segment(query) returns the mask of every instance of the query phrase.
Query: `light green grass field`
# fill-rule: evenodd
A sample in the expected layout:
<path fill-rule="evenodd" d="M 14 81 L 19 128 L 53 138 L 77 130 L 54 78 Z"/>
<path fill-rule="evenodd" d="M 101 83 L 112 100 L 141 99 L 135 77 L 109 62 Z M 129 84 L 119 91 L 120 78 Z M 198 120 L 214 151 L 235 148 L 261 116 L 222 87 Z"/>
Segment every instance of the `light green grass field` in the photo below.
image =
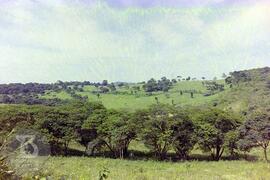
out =
<path fill-rule="evenodd" d="M 267 180 L 270 176 L 270 164 L 262 162 L 231 161 L 209 162 L 197 162 L 199 161 L 176 163 L 168 162 L 146 161 L 133 161 L 112 159 L 79 157 L 51 157 L 45 164 L 43 174 L 45 176 L 49 176 L 53 179 L 95 180 L 99 180 L 99 173 L 104 171 L 102 169 L 108 169 L 108 179 L 115 180 L 179 180 L 183 179 L 198 180 L 212 180 L 210 179 L 219 180 L 244 180 L 248 179 L 253 180 Z"/>
<path fill-rule="evenodd" d="M 125 160 L 105 158 L 100 157 L 96 158 L 92 157 L 50 157 L 45 161 L 41 158 L 36 158 L 32 161 L 41 162 L 42 164 L 42 169 L 37 172 L 44 177 L 50 177 L 51 179 L 90 180 L 99 180 L 99 174 L 108 169 L 108 180 L 187 180 L 255 180 L 267 180 L 270 176 L 270 164 L 263 161 L 262 149 L 258 148 L 253 150 L 250 154 L 257 157 L 257 161 L 247 161 L 243 160 L 231 161 L 222 160 L 218 162 L 214 161 L 187 161 L 183 162 L 179 161 L 177 162 L 150 160 L 152 159 L 144 160 Z M 148 152 L 148 149 L 141 143 L 136 141 L 131 144 L 131 149 L 144 152 Z M 73 144 L 71 147 L 80 150 L 84 149 L 77 144 Z M 202 154 L 202 152 L 195 149 L 192 153 L 192 156 L 196 154 Z M 27 173 L 25 177 L 32 177 L 33 173 Z"/>
<path fill-rule="evenodd" d="M 75 92 L 83 96 L 88 96 L 89 101 L 99 101 L 103 103 L 106 108 L 113 109 L 126 109 L 133 110 L 146 108 L 151 105 L 157 103 L 154 97 L 158 97 L 159 103 L 169 104 L 173 103 L 178 106 L 191 105 L 199 105 L 212 102 L 217 98 L 219 94 L 214 95 L 205 97 L 203 93 L 207 92 L 206 88 L 202 85 L 202 81 L 183 81 L 176 84 L 175 83 L 172 89 L 167 93 L 159 92 L 154 93 L 150 96 L 146 94 L 143 90 L 137 92 L 137 94 L 131 94 L 132 88 L 128 89 L 125 87 L 117 88 L 117 92 L 123 92 L 127 94 L 115 94 L 113 93 L 101 94 L 99 99 L 96 94 L 94 94 L 91 92 L 97 90 L 97 88 L 93 86 L 84 86 L 84 92 Z M 50 94 L 46 94 L 43 98 L 52 98 L 56 97 L 62 99 L 71 99 L 70 95 L 64 92 L 57 93 L 52 91 Z M 194 94 L 194 98 L 191 98 L 191 93 L 185 93 L 182 95 L 180 95 L 180 90 L 185 91 L 195 90 L 199 92 Z M 218 83 L 224 83 L 222 80 Z"/>
<path fill-rule="evenodd" d="M 54 99 L 52 98 L 67 99 L 72 99 L 72 97 L 68 93 L 64 91 L 58 92 L 53 92 L 49 91 L 51 92 L 46 92 L 45 95 L 39 97 L 43 98 Z"/>

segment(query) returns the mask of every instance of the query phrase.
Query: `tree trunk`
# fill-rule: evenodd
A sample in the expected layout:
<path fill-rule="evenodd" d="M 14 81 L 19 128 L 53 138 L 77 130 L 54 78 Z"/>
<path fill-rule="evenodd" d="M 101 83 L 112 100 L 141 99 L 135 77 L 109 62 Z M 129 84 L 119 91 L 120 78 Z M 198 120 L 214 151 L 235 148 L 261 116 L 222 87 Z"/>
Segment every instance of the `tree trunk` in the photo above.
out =
<path fill-rule="evenodd" d="M 216 150 L 215 159 L 217 161 L 219 161 L 224 151 L 224 148 L 219 147 L 221 146 L 216 146 Z"/>
<path fill-rule="evenodd" d="M 266 161 L 268 162 L 267 149 L 268 148 L 264 148 L 264 156 Z"/>

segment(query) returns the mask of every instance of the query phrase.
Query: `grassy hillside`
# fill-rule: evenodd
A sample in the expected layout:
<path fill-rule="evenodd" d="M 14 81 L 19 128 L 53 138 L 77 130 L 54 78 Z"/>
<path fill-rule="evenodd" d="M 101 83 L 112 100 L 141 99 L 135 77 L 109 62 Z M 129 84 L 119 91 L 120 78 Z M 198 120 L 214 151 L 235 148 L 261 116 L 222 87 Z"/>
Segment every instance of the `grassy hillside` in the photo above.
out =
<path fill-rule="evenodd" d="M 270 107 L 270 68 L 266 67 L 267 68 L 262 68 L 235 72 L 235 82 L 232 83 L 232 87 L 228 89 L 219 95 L 218 100 L 220 106 L 226 109 L 230 109 L 235 111 L 244 113 L 251 112 L 256 109 L 263 107 Z"/>
<path fill-rule="evenodd" d="M 90 101 L 99 101 L 103 103 L 106 108 L 121 109 L 123 108 L 133 110 L 138 109 L 142 109 L 148 107 L 149 105 L 157 103 L 155 99 L 157 97 L 160 103 L 170 104 L 174 103 L 174 104 L 179 106 L 186 105 L 199 105 L 212 102 L 218 98 L 219 94 L 217 94 L 210 96 L 203 96 L 208 90 L 203 86 L 202 81 L 184 81 L 175 83 L 172 88 L 167 92 L 156 92 L 151 95 L 148 94 L 142 90 L 136 93 L 132 93 L 132 87 L 134 84 L 129 86 L 129 88 L 123 87 L 117 87 L 116 92 L 103 94 L 98 98 L 96 94 L 91 92 L 98 89 L 94 86 L 86 86 L 83 88 L 83 92 L 76 91 L 76 94 L 79 94 L 83 96 L 87 96 Z M 71 99 L 70 95 L 63 91 L 60 92 L 46 92 L 48 93 L 41 98 L 50 98 Z M 196 91 L 194 94 L 194 98 L 191 98 L 191 95 L 189 91 Z M 223 79 L 218 82 L 224 84 Z M 180 94 L 180 91 L 183 91 L 183 95 Z"/>

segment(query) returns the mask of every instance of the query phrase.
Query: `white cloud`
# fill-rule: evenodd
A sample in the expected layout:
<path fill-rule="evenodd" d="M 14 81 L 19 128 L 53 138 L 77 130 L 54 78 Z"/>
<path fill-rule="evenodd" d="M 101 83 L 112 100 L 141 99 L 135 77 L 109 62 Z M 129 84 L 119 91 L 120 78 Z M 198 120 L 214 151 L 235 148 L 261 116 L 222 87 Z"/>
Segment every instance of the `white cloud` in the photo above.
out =
<path fill-rule="evenodd" d="M 39 2 L 29 0 L 23 1 L 22 0 L 6 4 L 0 7 L 0 13 L 6 15 L 0 17 L 0 77 L 2 82 L 15 81 L 54 81 L 58 79 L 69 80 L 90 80 L 94 81 L 103 79 L 136 81 L 164 75 L 173 76 L 177 75 L 216 76 L 227 71 L 258 66 L 269 65 L 270 19 L 270 7 L 262 3 L 258 3 L 253 6 L 213 8 L 206 7 L 181 9 L 173 8 L 159 8 L 141 9 L 137 8 L 121 9 L 114 9 L 103 3 L 96 5 L 87 6 L 79 3 L 55 3 L 51 0 Z"/>

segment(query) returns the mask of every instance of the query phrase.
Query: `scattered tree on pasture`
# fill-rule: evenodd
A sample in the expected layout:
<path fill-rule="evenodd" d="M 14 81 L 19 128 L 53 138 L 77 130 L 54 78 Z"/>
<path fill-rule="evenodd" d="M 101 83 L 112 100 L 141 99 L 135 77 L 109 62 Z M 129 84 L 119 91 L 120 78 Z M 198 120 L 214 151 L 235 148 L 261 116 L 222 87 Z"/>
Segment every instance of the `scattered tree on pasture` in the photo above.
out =
<path fill-rule="evenodd" d="M 102 82 L 102 86 L 107 86 L 108 84 L 108 80 L 103 80 Z"/>

